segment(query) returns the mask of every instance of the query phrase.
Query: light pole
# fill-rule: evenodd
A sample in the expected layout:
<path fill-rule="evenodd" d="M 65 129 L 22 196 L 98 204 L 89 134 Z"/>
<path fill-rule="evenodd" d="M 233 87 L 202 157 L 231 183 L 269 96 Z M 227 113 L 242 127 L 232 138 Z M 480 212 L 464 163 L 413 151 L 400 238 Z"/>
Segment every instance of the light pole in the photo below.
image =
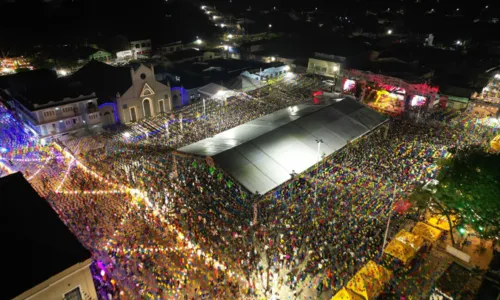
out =
<path fill-rule="evenodd" d="M 318 146 L 317 151 L 317 170 L 316 175 L 318 175 L 319 171 L 320 153 L 320 147 L 323 142 L 322 139 L 317 139 L 316 141 Z M 314 200 L 315 204 L 317 200 L 317 179 L 316 177 L 315 183 Z"/>

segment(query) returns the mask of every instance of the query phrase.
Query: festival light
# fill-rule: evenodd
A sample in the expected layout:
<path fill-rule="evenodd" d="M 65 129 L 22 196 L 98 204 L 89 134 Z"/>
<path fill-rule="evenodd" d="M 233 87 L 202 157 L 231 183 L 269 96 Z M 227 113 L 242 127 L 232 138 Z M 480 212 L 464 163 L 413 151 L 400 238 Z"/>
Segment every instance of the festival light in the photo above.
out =
<path fill-rule="evenodd" d="M 198 39 L 194 42 L 198 45 L 200 45 L 204 42 L 200 39 Z"/>
<path fill-rule="evenodd" d="M 228 39 L 232 39 L 233 37 L 232 33 L 231 35 L 230 33 L 227 37 Z"/>

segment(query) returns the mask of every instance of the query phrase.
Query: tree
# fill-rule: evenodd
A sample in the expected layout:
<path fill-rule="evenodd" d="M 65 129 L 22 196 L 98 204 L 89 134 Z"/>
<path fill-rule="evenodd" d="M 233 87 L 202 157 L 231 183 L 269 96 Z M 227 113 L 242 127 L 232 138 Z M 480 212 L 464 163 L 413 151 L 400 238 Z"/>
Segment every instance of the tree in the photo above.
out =
<path fill-rule="evenodd" d="M 444 208 L 449 214 L 456 214 L 459 218 L 459 231 L 462 233 L 460 226 L 466 224 L 470 226 L 483 238 L 493 238 L 497 236 L 499 232 L 500 212 L 500 155 L 489 153 L 479 146 L 471 146 L 457 151 L 452 159 L 445 161 L 441 170 L 438 176 L 439 184 L 433 196 Z"/>

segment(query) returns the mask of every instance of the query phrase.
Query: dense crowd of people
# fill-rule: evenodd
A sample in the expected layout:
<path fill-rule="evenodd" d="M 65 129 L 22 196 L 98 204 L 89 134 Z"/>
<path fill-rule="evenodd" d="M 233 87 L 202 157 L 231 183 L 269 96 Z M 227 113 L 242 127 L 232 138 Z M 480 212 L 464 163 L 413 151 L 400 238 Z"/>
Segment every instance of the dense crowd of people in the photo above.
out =
<path fill-rule="evenodd" d="M 144 297 L 155 298 L 199 298 L 203 296 L 219 299 L 243 297 L 269 297 L 286 286 L 290 295 L 299 295 L 305 290 L 338 290 L 368 260 L 378 258 L 381 252 L 383 232 L 393 203 L 406 198 L 414 187 L 436 176 L 438 169 L 437 160 L 450 155 L 448 149 L 466 144 L 486 142 L 495 134 L 494 130 L 476 125 L 465 117 L 455 119 L 444 126 L 439 119 L 430 119 L 425 124 L 393 120 L 369 135 L 347 145 L 310 169 L 265 195 L 252 195 L 209 159 L 185 154 L 173 150 L 283 108 L 310 101 L 310 94 L 321 84 L 318 79 L 300 76 L 296 79 L 234 96 L 224 102 L 209 99 L 205 104 L 206 115 L 200 102 L 173 113 L 142 121 L 123 132 L 80 139 L 66 144 L 68 152 L 56 147 L 33 160 L 17 164 L 18 169 L 31 172 L 30 181 L 46 198 L 84 245 L 91 250 L 97 263 L 95 276 L 102 298 Z"/>

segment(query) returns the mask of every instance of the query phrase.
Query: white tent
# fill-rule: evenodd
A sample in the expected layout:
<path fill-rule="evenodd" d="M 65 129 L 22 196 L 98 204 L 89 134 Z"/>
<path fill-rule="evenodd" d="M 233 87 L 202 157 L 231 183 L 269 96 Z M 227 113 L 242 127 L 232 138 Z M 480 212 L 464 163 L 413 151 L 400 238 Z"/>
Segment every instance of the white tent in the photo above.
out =
<path fill-rule="evenodd" d="M 227 98 L 237 94 L 237 93 L 230 90 L 222 86 L 218 85 L 214 83 L 210 83 L 210 84 L 204 86 L 198 89 L 198 92 L 211 98 L 219 100 L 226 100 Z"/>
<path fill-rule="evenodd" d="M 242 74 L 228 82 L 228 88 L 231 90 L 243 91 L 246 92 L 254 90 L 261 87 L 265 85 L 265 84 L 260 81 Z"/>

